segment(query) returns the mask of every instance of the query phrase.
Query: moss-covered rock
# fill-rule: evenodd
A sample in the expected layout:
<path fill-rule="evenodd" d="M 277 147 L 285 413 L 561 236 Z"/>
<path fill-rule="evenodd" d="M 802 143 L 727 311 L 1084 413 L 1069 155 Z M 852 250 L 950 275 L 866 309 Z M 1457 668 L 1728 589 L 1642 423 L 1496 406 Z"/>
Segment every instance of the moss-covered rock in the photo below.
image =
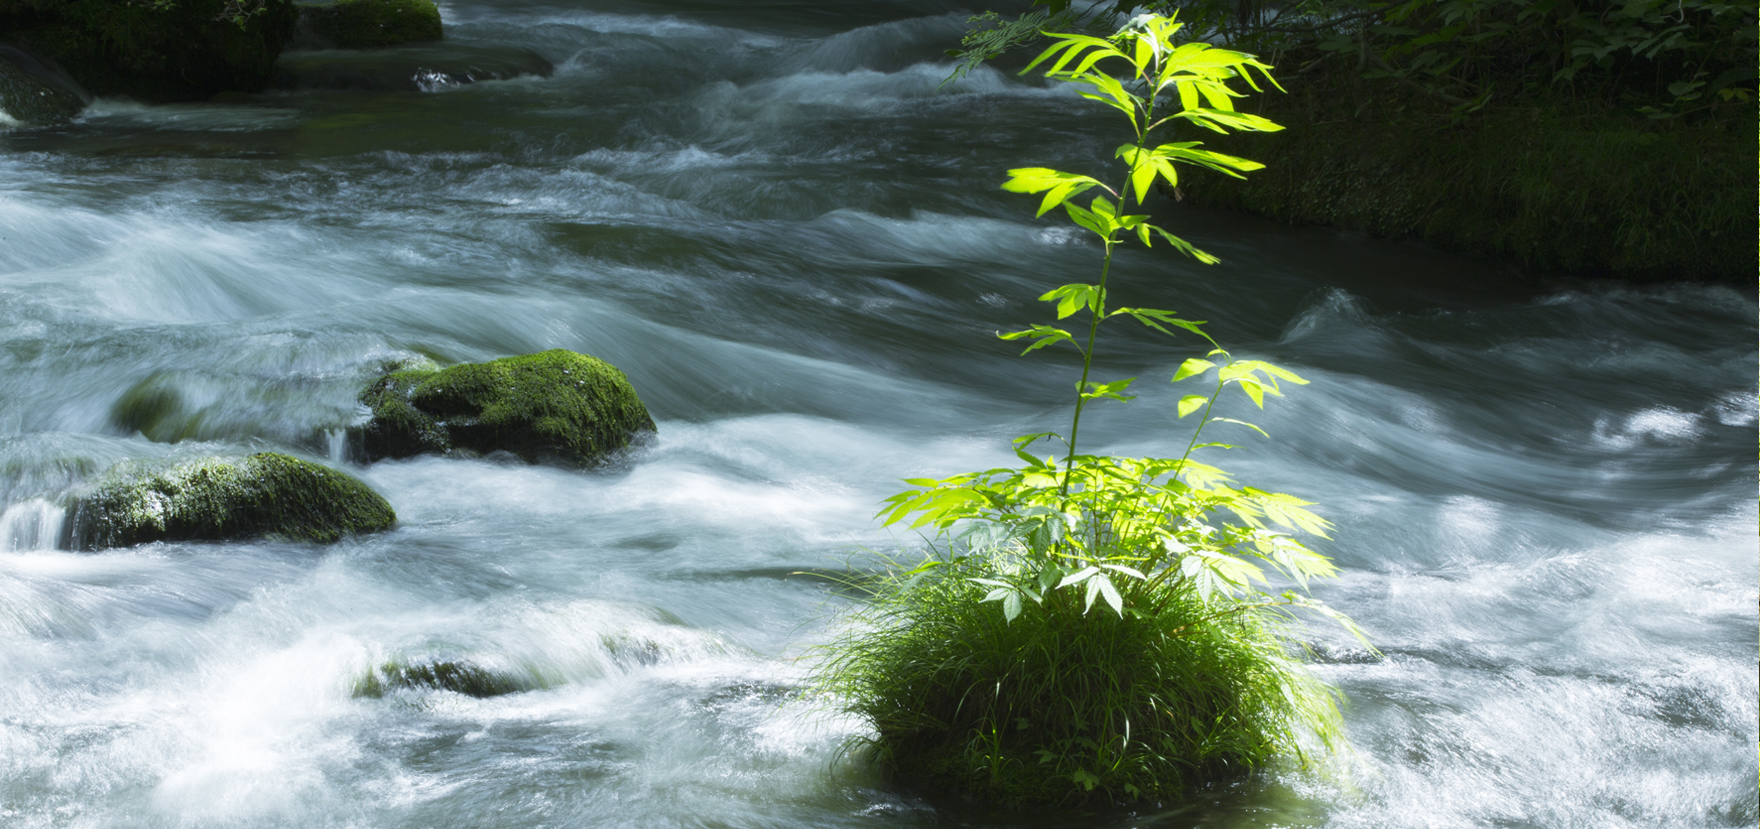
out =
<path fill-rule="evenodd" d="M 497 672 L 465 660 L 440 660 L 418 663 L 393 660 L 371 671 L 355 683 L 353 693 L 355 697 L 379 698 L 397 689 L 450 691 L 477 698 L 485 698 L 532 690 L 539 686 L 529 679 L 502 672 Z"/>
<path fill-rule="evenodd" d="M 202 100 L 224 91 L 253 91 L 263 89 L 273 76 L 275 61 L 298 16 L 290 0 L 251 0 L 243 3 L 215 0 L 0 0 L 0 36 L 31 52 L 59 63 L 85 90 L 98 95 L 125 95 L 152 102 Z"/>
<path fill-rule="evenodd" d="M 433 0 L 338 0 L 330 3 L 301 3 L 300 16 L 294 43 L 302 47 L 361 49 L 441 40 L 443 36 L 442 22 L 439 10 Z"/>
<path fill-rule="evenodd" d="M 62 123 L 77 115 L 85 106 L 85 99 L 78 90 L 58 81 L 50 70 L 21 50 L 0 46 L 0 125 L 8 119 L 30 125 L 44 125 Z"/>
<path fill-rule="evenodd" d="M 415 369 L 390 372 L 364 391 L 360 400 L 373 410 L 370 422 L 350 430 L 351 445 L 366 460 L 430 453 L 484 454 L 507 450 L 528 462 L 553 461 L 573 465 L 589 465 L 657 427 L 621 370 L 595 358 L 561 349 L 436 370 Z"/>
<path fill-rule="evenodd" d="M 395 523 L 396 515 L 384 498 L 355 477 L 315 464 L 277 453 L 260 453 L 237 460 L 205 458 L 156 469 L 125 464 L 105 474 L 91 491 L 76 500 L 71 513 L 69 547 L 80 550 L 120 547 L 162 540 L 232 540 L 262 537 L 329 543 L 349 534 L 385 530 Z"/>

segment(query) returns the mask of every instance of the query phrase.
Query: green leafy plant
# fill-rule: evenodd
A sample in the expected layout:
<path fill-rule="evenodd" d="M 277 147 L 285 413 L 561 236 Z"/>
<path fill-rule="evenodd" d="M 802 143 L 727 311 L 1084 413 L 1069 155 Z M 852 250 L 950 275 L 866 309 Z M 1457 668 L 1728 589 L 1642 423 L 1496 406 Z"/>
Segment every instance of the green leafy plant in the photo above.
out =
<path fill-rule="evenodd" d="M 1238 176 L 1261 166 L 1187 141 L 1155 143 L 1153 133 L 1172 124 L 1190 124 L 1217 132 L 1280 129 L 1275 123 L 1234 109 L 1233 80 L 1272 82 L 1269 66 L 1244 53 L 1174 40 L 1181 24 L 1171 18 L 1145 14 L 1109 38 L 1063 32 L 1025 71 L 1085 87 L 1084 97 L 1116 109 L 1132 127 L 1132 139 L 1114 152 L 1126 169 L 1115 187 L 1091 176 L 1041 168 L 1013 169 L 1004 190 L 1041 195 L 1038 215 L 1059 209 L 1097 238 L 1105 251 L 1098 282 L 1067 284 L 1044 293 L 1060 321 L 1085 317 L 1086 331 L 1041 324 L 999 336 L 1029 343 L 1023 353 L 1065 343 L 1081 351 L 1082 371 L 1068 434 L 1040 433 L 1015 439 L 1020 466 L 921 480 L 885 501 L 883 521 L 937 532 L 929 559 L 912 567 L 893 560 L 878 581 L 851 584 L 871 595 L 853 630 L 832 643 L 820 683 L 876 726 L 873 743 L 882 764 L 904 783 L 1017 803 L 1111 801 L 1168 796 L 1220 773 L 1257 767 L 1282 754 L 1308 762 L 1315 747 L 1330 750 L 1342 744 L 1338 694 L 1303 668 L 1300 610 L 1328 616 L 1362 638 L 1353 623 L 1305 593 L 1310 580 L 1335 575 L 1334 566 L 1293 534 L 1323 535 L 1329 525 L 1297 497 L 1234 484 L 1226 472 L 1193 456 L 1229 446 L 1211 438 L 1211 427 L 1264 430 L 1215 412 L 1219 398 L 1232 386 L 1259 407 L 1302 377 L 1264 361 L 1236 358 L 1217 346 L 1199 322 L 1162 309 L 1111 306 L 1107 287 L 1115 249 L 1133 237 L 1146 246 L 1159 240 L 1205 263 L 1217 260 L 1135 212 L 1158 182 L 1177 187 L 1180 163 Z M 1100 325 L 1131 320 L 1170 337 L 1194 338 L 1208 353 L 1185 360 L 1171 380 L 1208 382 L 1207 389 L 1178 399 L 1176 415 L 1198 419 L 1179 458 L 1119 457 L 1078 452 L 1079 431 L 1087 406 L 1103 399 L 1127 401 L 1134 379 L 1090 380 Z M 1063 443 L 1062 458 L 1031 451 L 1044 442 Z"/>

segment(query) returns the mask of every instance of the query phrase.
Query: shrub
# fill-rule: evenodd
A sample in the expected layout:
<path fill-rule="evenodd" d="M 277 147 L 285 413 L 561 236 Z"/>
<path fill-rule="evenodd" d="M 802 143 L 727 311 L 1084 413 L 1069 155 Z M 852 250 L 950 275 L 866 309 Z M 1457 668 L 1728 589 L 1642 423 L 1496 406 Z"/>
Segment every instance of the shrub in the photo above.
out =
<path fill-rule="evenodd" d="M 1209 425 L 1258 426 L 1213 414 L 1217 398 L 1232 385 L 1258 405 L 1301 377 L 1264 361 L 1237 359 L 1216 346 L 1199 323 L 1160 309 L 1109 306 L 1106 286 L 1114 249 L 1130 233 L 1147 245 L 1157 237 L 1207 263 L 1215 259 L 1124 208 L 1160 181 L 1177 186 L 1177 162 L 1237 175 L 1260 165 L 1184 142 L 1152 144 L 1149 134 L 1169 122 L 1186 121 L 1215 131 L 1280 129 L 1263 118 L 1234 111 L 1229 80 L 1270 68 L 1246 55 L 1200 43 L 1174 44 L 1177 21 L 1146 14 L 1109 39 L 1050 33 L 1056 42 L 1026 69 L 1050 62 L 1048 78 L 1091 86 L 1088 96 L 1127 115 L 1134 139 L 1116 150 L 1129 169 L 1116 189 L 1093 177 L 1040 168 L 1011 169 L 1008 191 L 1044 194 L 1039 214 L 1059 207 L 1103 242 L 1105 254 L 1099 283 L 1063 285 L 1039 297 L 1056 304 L 1058 320 L 1087 314 L 1086 335 L 1045 324 L 1000 336 L 1031 341 L 1026 351 L 1067 343 L 1082 351 L 1083 371 L 1068 437 L 1046 432 L 1015 439 L 1022 466 L 907 482 L 915 488 L 889 498 L 882 519 L 938 531 L 933 555 L 915 567 L 887 560 L 877 580 L 849 582 L 872 599 L 855 611 L 851 629 L 830 643 L 819 686 L 874 725 L 871 744 L 882 767 L 902 784 L 1012 803 L 1085 803 L 1167 797 L 1222 773 L 1253 769 L 1284 753 L 1307 763 L 1312 745 L 1329 751 L 1343 743 L 1338 693 L 1308 674 L 1300 661 L 1300 609 L 1330 616 L 1361 637 L 1350 621 L 1303 593 L 1310 579 L 1335 575 L 1331 563 L 1288 532 L 1323 535 L 1328 526 L 1299 498 L 1234 484 L 1223 471 L 1192 456 L 1226 444 L 1204 441 Z M 1180 398 L 1178 416 L 1200 415 L 1180 458 L 1130 458 L 1077 453 L 1079 427 L 1085 406 L 1101 399 L 1127 400 L 1132 379 L 1089 381 L 1098 328 L 1103 321 L 1127 318 L 1163 333 L 1198 337 L 1211 350 L 1183 362 L 1172 381 L 1214 377 L 1209 391 Z M 1044 441 L 1063 441 L 1064 458 L 1028 451 Z M 1133 71 L 1122 81 L 1098 69 L 1124 63 Z M 1073 198 L 1096 188 L 1105 192 L 1081 207 Z M 1295 589 L 1275 590 L 1268 579 L 1288 580 Z"/>

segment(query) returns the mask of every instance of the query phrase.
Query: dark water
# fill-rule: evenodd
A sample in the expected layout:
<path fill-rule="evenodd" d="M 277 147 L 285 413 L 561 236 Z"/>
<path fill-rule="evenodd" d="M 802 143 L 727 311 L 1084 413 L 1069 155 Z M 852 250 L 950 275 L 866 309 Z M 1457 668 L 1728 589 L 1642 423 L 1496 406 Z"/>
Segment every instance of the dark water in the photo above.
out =
<path fill-rule="evenodd" d="M 1276 360 L 1314 380 L 1258 418 L 1272 434 L 1229 459 L 1242 480 L 1318 499 L 1339 529 L 1325 547 L 1345 573 L 1317 592 L 1361 621 L 1387 658 L 1369 661 L 1333 630 L 1319 629 L 1321 673 L 1347 690 L 1353 754 L 1319 770 L 1288 769 L 1137 815 L 995 814 L 892 794 L 837 747 L 865 727 L 794 697 L 842 599 L 794 570 L 836 567 L 857 547 L 911 546 L 870 519 L 899 478 L 1008 464 L 1007 437 L 1060 425 L 1072 376 L 1068 356 L 1017 358 L 993 331 L 1047 318 L 1032 296 L 1093 273 L 1098 249 L 996 187 L 1014 165 L 1098 169 L 1118 135 L 1084 100 L 988 70 L 937 92 L 967 10 L 943 3 L 446 3 L 447 44 L 375 55 L 290 54 L 288 88 L 222 104 L 153 107 L 102 100 L 69 127 L 0 132 L 0 824 L 11 826 L 1128 826 L 1751 827 L 1757 819 L 1756 303 L 1724 288 L 1510 290 L 1497 267 L 1416 248 L 1161 205 L 1159 218 L 1226 260 L 1209 268 L 1157 251 L 1122 257 L 1115 297 L 1207 319 L 1235 352 Z M 477 360 L 556 347 L 593 353 L 625 369 L 660 423 L 659 439 L 619 468 L 593 473 L 436 458 L 351 466 L 332 436 L 357 416 L 356 391 L 386 359 Z M 66 493 L 117 460 L 273 448 L 347 466 L 388 496 L 402 519 L 396 531 L 321 548 L 273 543 L 163 544 L 87 556 L 51 548 Z M 1143 399 L 1099 411 L 1085 435 L 1114 452 L 1175 453 L 1185 444 L 1165 378 L 1190 351 L 1121 331 L 1107 343 L 1107 376 L 1142 376 Z M 542 690 L 483 700 L 440 692 L 352 698 L 354 681 L 385 659 L 465 658 L 528 678 Z M 175 392 L 177 444 L 157 443 L 114 425 L 113 405 L 142 382 Z"/>

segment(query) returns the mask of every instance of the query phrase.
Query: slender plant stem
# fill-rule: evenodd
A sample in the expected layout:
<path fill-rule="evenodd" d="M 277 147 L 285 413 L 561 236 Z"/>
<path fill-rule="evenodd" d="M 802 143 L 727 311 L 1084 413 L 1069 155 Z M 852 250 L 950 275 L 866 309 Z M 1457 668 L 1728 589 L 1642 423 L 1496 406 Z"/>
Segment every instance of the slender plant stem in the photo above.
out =
<path fill-rule="evenodd" d="M 1210 421 L 1210 413 L 1216 401 L 1220 397 L 1224 382 L 1220 377 L 1221 373 L 1219 369 L 1216 389 L 1210 396 L 1207 402 L 1192 436 L 1185 451 L 1180 460 L 1178 469 L 1175 473 L 1176 477 L 1184 474 L 1184 466 L 1195 448 L 1199 437 L 1204 427 Z"/>
<path fill-rule="evenodd" d="M 1109 238 L 1105 240 L 1105 255 L 1101 277 L 1098 285 L 1099 295 L 1090 311 L 1091 319 L 1086 347 L 1083 351 L 1083 370 L 1077 386 L 1078 396 L 1073 416 L 1060 495 L 1067 499 L 1073 475 L 1073 467 L 1080 421 L 1087 399 L 1086 394 L 1098 326 L 1105 314 L 1106 289 L 1116 240 Z M 1122 214 L 1131 192 L 1130 183 L 1135 172 L 1142 162 L 1140 156 L 1131 166 L 1120 188 L 1116 191 L 1118 212 Z M 1151 123 L 1154 110 L 1155 91 L 1151 88 L 1146 102 L 1142 124 Z M 1140 150 L 1147 144 L 1147 130 L 1139 130 L 1135 139 Z"/>
<path fill-rule="evenodd" d="M 1093 353 L 1098 327 L 1104 308 L 1104 299 L 1115 242 L 1108 238 L 1105 249 L 1105 257 L 1099 287 L 1099 297 L 1096 301 L 1096 307 L 1091 310 L 1091 320 L 1086 347 L 1083 351 L 1083 370 L 1077 386 L 1078 397 L 1073 417 L 1064 478 L 1059 494 L 1067 498 L 1073 474 L 1073 465 L 1081 415 L 1086 402 L 1087 379 L 1090 373 Z"/>

